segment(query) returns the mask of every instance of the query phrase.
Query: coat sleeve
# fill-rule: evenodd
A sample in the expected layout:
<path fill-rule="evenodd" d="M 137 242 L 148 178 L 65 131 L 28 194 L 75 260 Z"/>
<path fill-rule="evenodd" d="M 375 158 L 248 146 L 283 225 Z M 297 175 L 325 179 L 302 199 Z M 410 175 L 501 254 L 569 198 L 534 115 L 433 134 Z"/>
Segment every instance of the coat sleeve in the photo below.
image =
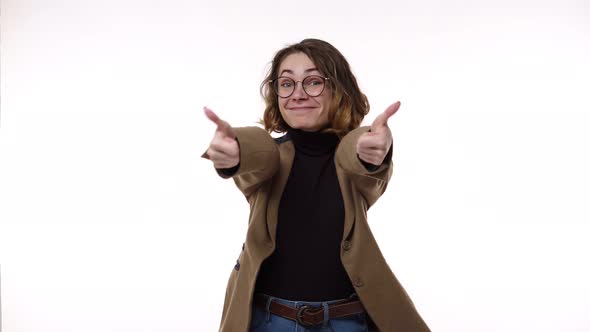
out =
<path fill-rule="evenodd" d="M 256 127 L 243 127 L 239 128 L 233 128 L 240 148 L 240 162 L 236 167 L 229 169 L 216 169 L 217 173 L 223 178 L 228 178 L 232 177 L 237 186 L 247 198 L 258 189 L 263 182 L 271 178 L 279 168 L 280 160 L 277 146 L 272 137 L 263 129 Z M 201 156 L 206 159 L 210 159 L 206 152 Z"/>
<path fill-rule="evenodd" d="M 372 206 L 385 191 L 389 180 L 391 178 L 393 166 L 392 159 L 392 147 L 389 151 L 381 165 L 377 166 L 363 162 L 358 156 L 356 150 L 357 141 L 362 134 L 369 131 L 370 127 L 360 127 L 350 132 L 342 138 L 336 153 L 336 162 L 348 175 L 354 186 L 365 199 L 368 207 Z"/>

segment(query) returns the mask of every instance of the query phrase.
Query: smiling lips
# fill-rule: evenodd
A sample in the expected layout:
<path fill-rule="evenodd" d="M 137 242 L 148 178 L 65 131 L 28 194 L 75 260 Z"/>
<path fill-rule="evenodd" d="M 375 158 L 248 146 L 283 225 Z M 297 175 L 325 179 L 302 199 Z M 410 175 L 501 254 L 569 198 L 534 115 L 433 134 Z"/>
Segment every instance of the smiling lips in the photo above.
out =
<path fill-rule="evenodd" d="M 308 111 L 313 109 L 316 107 L 308 106 L 310 107 L 299 106 L 295 107 L 287 108 L 291 111 Z"/>

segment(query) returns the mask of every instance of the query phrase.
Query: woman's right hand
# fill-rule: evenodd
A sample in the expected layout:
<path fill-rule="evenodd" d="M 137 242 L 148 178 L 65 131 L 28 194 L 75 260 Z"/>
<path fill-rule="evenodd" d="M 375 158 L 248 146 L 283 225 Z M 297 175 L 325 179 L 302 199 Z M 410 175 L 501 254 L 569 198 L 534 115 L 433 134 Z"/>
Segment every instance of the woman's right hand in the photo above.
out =
<path fill-rule="evenodd" d="M 220 169 L 232 168 L 238 165 L 240 161 L 240 151 L 239 146 L 232 128 L 227 122 L 220 119 L 213 111 L 206 107 L 204 107 L 205 115 L 213 122 L 217 125 L 217 129 L 206 153 L 211 161 L 213 162 L 215 168 Z"/>

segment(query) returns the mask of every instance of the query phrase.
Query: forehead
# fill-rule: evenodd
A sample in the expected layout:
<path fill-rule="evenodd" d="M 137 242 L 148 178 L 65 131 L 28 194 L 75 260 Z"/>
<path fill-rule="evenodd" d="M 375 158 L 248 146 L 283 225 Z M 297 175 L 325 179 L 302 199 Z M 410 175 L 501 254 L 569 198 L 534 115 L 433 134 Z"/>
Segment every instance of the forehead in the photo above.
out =
<path fill-rule="evenodd" d="M 294 72 L 302 72 L 311 69 L 316 68 L 316 67 L 312 60 L 305 54 L 300 52 L 298 53 L 293 53 L 284 58 L 281 63 L 279 67 L 279 74 L 284 70 L 290 70 Z"/>

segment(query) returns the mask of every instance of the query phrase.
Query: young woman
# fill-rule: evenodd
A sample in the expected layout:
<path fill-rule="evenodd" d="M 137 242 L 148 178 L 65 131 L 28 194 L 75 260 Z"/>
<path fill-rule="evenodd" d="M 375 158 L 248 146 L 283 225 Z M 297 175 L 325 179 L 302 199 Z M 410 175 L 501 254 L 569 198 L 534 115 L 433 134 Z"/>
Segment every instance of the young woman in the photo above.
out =
<path fill-rule="evenodd" d="M 220 331 L 345 331 L 350 332 L 374 330 L 383 331 L 423 332 L 429 329 L 417 312 L 412 302 L 388 266 L 367 224 L 367 210 L 384 192 L 392 172 L 392 135 L 386 121 L 401 107 L 399 102 L 394 103 L 375 119 L 370 127 L 358 127 L 370 108 L 366 96 L 361 92 L 346 60 L 340 52 L 327 42 L 315 39 L 307 39 L 278 51 L 261 89 L 266 106 L 262 122 L 266 130 L 255 127 L 233 128 L 206 107 L 205 114 L 218 127 L 204 157 L 211 160 L 219 175 L 225 178 L 232 177 L 249 202 L 251 210 L 246 239 L 227 286 Z M 281 138 L 273 139 L 269 132 L 285 133 Z"/>

